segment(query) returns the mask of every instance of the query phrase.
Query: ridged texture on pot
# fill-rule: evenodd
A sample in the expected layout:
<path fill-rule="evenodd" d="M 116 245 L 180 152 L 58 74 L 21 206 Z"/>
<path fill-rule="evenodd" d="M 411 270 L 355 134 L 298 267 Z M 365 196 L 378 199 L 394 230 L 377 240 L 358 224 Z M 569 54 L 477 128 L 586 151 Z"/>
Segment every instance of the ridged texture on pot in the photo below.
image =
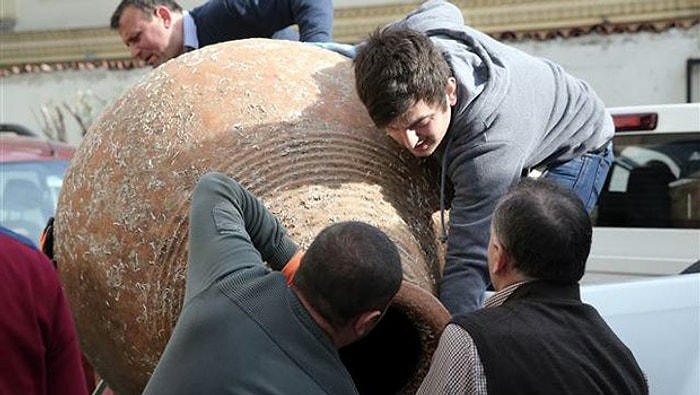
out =
<path fill-rule="evenodd" d="M 434 298 L 439 249 L 431 216 L 438 202 L 433 171 L 409 156 L 373 126 L 355 95 L 351 61 L 333 52 L 300 43 L 255 39 L 213 45 L 184 55 L 157 68 L 115 101 L 92 126 L 68 169 L 59 201 L 56 224 L 56 256 L 78 328 L 82 347 L 95 367 L 119 394 L 140 394 L 165 345 L 180 312 L 186 264 L 189 199 L 197 178 L 212 169 L 233 176 L 259 196 L 284 223 L 295 240 L 306 247 L 318 231 L 334 221 L 356 219 L 378 225 L 400 246 L 406 282 L 428 293 L 428 306 L 411 306 L 411 300 L 399 302 L 423 334 L 425 351 L 430 355 L 447 314 Z M 427 360 L 422 360 L 415 376 L 424 374 Z M 406 389 L 415 389 L 416 382 L 406 384 Z"/>

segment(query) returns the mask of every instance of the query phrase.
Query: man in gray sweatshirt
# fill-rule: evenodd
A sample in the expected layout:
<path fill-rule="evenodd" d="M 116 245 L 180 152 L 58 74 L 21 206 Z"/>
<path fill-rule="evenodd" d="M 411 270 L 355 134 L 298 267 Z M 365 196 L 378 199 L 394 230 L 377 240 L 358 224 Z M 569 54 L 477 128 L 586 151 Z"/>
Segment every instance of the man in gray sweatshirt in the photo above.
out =
<path fill-rule="evenodd" d="M 430 0 L 402 20 L 372 33 L 358 48 L 354 66 L 358 94 L 375 124 L 417 157 L 434 157 L 441 165 L 441 207 L 446 208 L 447 190 L 451 191 L 446 261 L 439 287 L 439 298 L 452 314 L 469 312 L 480 307 L 489 281 L 486 249 L 488 244 L 490 217 L 499 198 L 522 177 L 537 173 L 575 191 L 590 212 L 597 201 L 612 160 L 613 123 L 602 102 L 587 83 L 568 74 L 558 65 L 546 59 L 535 57 L 503 44 L 467 26 L 459 9 L 446 1 Z"/>
<path fill-rule="evenodd" d="M 379 229 L 366 223 L 351 221 L 335 223 L 322 230 L 303 254 L 287 234 L 287 230 L 253 194 L 236 181 L 220 173 L 207 173 L 198 182 L 193 193 L 190 211 L 189 250 L 184 302 L 180 316 L 160 360 L 145 389 L 145 395 L 212 394 L 357 394 L 357 389 L 337 350 L 367 335 L 379 321 L 399 289 L 402 279 L 400 256 L 394 243 Z"/>

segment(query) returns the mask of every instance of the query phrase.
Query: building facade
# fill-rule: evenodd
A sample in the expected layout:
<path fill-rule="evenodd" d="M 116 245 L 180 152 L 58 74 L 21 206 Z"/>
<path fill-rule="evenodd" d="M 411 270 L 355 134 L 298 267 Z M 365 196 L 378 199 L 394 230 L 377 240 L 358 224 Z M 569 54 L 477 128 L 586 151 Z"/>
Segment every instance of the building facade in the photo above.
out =
<path fill-rule="evenodd" d="M 700 0 L 470 0 L 452 2 L 460 7 L 470 25 L 527 52 L 552 59 L 591 84 L 609 106 L 679 102 L 700 100 Z M 116 33 L 108 28 L 109 18 L 118 1 L 70 0 L 0 0 L 0 53 L 0 80 L 2 91 L 1 121 L 21 123 L 35 129 L 45 129 L 60 116 L 50 113 L 63 110 L 63 123 L 69 122 L 107 102 L 150 70 L 140 62 L 129 59 L 129 54 Z M 418 5 L 421 1 L 379 0 L 335 0 L 334 39 L 339 42 L 356 43 L 376 27 L 400 18 Z M 182 0 L 183 8 L 192 8 L 203 0 Z"/>

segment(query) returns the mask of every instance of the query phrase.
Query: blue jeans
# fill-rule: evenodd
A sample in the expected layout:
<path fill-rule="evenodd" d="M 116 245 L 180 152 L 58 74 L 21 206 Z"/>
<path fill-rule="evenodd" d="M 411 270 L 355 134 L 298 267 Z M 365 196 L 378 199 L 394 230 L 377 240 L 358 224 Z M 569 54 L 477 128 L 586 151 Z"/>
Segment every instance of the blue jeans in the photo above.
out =
<path fill-rule="evenodd" d="M 597 202 L 603 187 L 613 159 L 613 151 L 612 142 L 611 142 L 596 152 L 590 152 L 566 162 L 556 165 L 548 166 L 543 176 L 555 182 L 560 185 L 572 190 L 580 197 L 590 214 Z"/>

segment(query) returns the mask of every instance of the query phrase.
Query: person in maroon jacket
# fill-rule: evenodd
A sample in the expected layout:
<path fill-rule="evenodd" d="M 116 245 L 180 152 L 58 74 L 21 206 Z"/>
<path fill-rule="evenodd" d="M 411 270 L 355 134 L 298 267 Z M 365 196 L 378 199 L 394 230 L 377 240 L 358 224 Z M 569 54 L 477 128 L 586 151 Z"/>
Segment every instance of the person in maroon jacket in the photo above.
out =
<path fill-rule="evenodd" d="M 27 239 L 7 229 L 0 226 L 0 302 L 0 394 L 14 394 L 87 395 L 88 391 L 82 366 L 77 334 L 67 301 L 60 284 L 57 272 L 51 261 Z"/>

